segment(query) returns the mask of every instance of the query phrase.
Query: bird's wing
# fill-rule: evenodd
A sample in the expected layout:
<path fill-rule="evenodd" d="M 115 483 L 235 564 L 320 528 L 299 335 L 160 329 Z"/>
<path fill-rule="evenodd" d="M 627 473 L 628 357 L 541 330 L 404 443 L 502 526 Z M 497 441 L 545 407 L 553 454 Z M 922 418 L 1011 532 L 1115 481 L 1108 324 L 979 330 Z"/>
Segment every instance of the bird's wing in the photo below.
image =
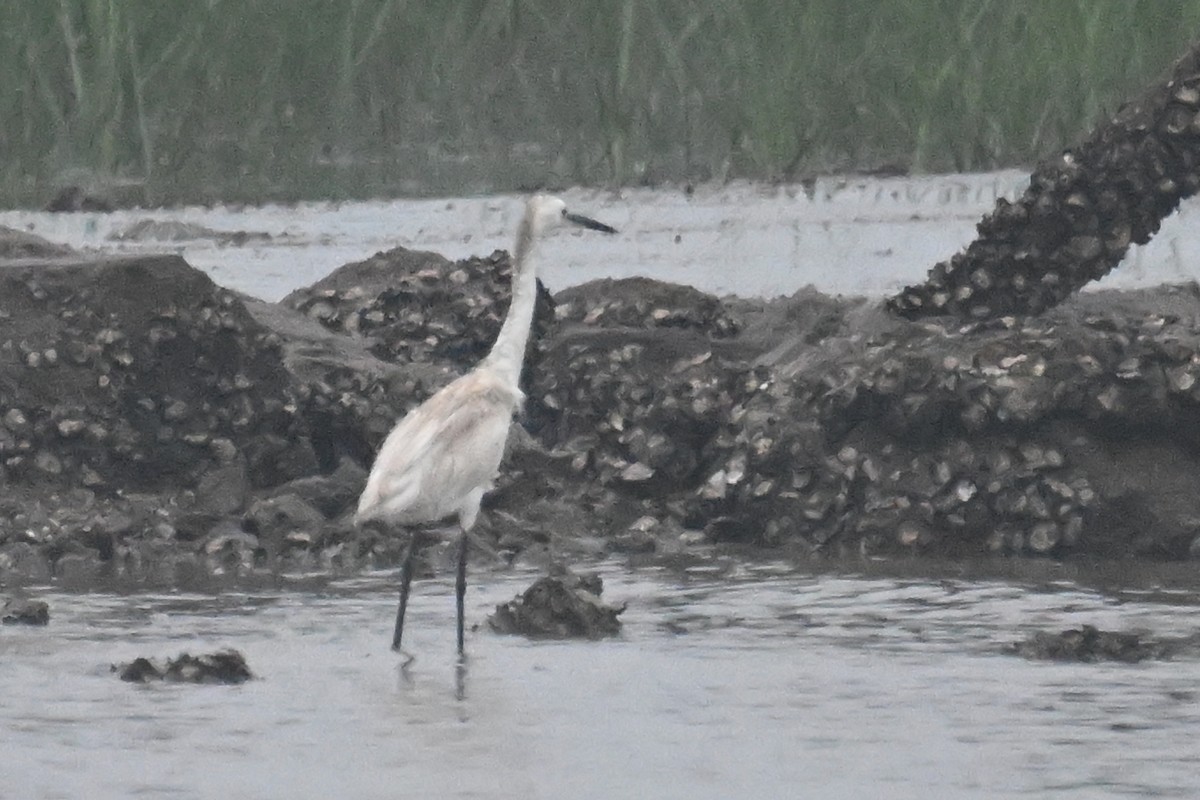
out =
<path fill-rule="evenodd" d="M 459 512 L 470 493 L 488 489 L 499 467 L 513 412 L 520 400 L 520 393 L 476 373 L 470 373 L 443 388 L 400 421 L 387 437 L 376 458 L 358 507 L 358 518 L 382 517 L 405 521 L 433 521 Z"/>

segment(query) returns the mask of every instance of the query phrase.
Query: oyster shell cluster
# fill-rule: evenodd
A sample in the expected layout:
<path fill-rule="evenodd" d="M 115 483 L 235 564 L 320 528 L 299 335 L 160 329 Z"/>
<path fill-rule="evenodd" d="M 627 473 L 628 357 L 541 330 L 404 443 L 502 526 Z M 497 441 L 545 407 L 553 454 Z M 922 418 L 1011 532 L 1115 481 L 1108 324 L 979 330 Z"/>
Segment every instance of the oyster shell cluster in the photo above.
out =
<path fill-rule="evenodd" d="M 1015 203 L 1001 198 L 994 211 L 977 224 L 978 237 L 962 252 L 934 266 L 923 284 L 908 287 L 889 301 L 892 311 L 911 318 L 943 314 L 979 320 L 1008 314 L 1037 314 L 1064 300 L 1085 284 L 1107 274 L 1122 260 L 1131 244 L 1145 244 L 1158 230 L 1162 219 L 1200 188 L 1200 51 L 1194 50 L 1174 65 L 1171 77 L 1100 125 L 1085 143 L 1037 166 L 1028 187 Z"/>
<path fill-rule="evenodd" d="M 197 684 L 240 684 L 255 678 L 242 653 L 233 649 L 225 649 L 194 656 L 185 652 L 175 658 L 159 659 L 139 657 L 130 662 L 112 665 L 111 671 L 118 674 L 121 680 L 134 683 L 148 683 L 158 681 Z"/>
<path fill-rule="evenodd" d="M 487 257 L 450 262 L 436 254 L 397 248 L 345 266 L 310 287 L 293 292 L 281 302 L 309 316 L 330 330 L 362 337 L 373 355 L 390 363 L 438 363 L 467 371 L 486 355 L 499 332 L 507 306 L 512 266 L 508 253 L 499 250 Z M 531 342 L 543 336 L 554 319 L 549 291 L 540 285 Z M 531 367 L 536 363 L 537 351 L 532 342 L 526 360 Z"/>
<path fill-rule="evenodd" d="M 484 515 L 496 549 L 514 554 L 550 541 L 597 540 L 608 549 L 646 553 L 729 542 L 819 551 L 1189 556 L 1197 549 L 1200 403 L 1200 301 L 1193 286 L 1081 295 L 1040 317 L 963 322 L 900 320 L 871 303 L 807 292 L 765 303 L 697 296 L 694 289 L 641 280 L 587 284 L 543 301 L 526 411 Z M 6 266 L 0 333 L 0 572 L 89 576 L 101 571 L 241 571 L 268 568 L 347 569 L 396 563 L 404 539 L 378 527 L 353 528 L 348 517 L 376 448 L 398 416 L 472 364 L 506 310 L 505 257 L 453 263 L 434 255 L 395 251 L 375 257 L 373 277 L 354 264 L 280 305 L 250 301 L 221 289 L 175 256 Z M 449 311 L 418 293 L 370 326 L 364 316 L 396 301 L 395 286 L 433 287 L 463 270 L 478 270 Z M 375 334 L 389 325 L 446 332 L 419 354 Z M 451 313 L 463 314 L 463 331 L 455 336 Z"/>

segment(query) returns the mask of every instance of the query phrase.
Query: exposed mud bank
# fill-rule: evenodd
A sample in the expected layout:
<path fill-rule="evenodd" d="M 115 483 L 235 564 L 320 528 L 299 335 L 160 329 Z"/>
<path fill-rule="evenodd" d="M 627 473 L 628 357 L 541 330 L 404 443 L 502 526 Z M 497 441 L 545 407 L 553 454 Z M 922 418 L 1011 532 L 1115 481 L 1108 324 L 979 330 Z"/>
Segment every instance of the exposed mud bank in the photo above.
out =
<path fill-rule="evenodd" d="M 528 401 L 494 492 L 487 498 L 481 535 L 508 559 L 553 552 L 701 553 L 720 542 L 825 553 L 897 553 L 1186 558 L 1200 545 L 1200 298 L 1193 286 L 1078 295 L 1041 317 L 967 323 L 897 320 L 877 304 L 805 292 L 769 303 L 715 298 L 685 287 L 639 279 L 597 282 L 541 298 L 525 381 Z M 148 573 L 168 581 L 183 571 L 346 570 L 395 564 L 404 539 L 378 527 L 353 528 L 348 517 L 376 447 L 402 412 L 475 363 L 493 339 L 507 305 L 507 255 L 456 262 L 400 249 L 349 266 L 274 305 L 224 291 L 176 256 L 93 259 L 22 241 L 18 257 L 0 263 L 0 574 L 32 576 Z"/>

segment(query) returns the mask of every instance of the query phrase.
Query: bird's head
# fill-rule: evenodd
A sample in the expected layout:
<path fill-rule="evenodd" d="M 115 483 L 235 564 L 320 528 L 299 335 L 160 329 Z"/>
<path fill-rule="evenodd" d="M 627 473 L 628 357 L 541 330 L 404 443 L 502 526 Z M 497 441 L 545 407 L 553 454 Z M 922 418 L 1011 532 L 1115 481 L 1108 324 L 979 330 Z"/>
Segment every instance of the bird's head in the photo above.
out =
<path fill-rule="evenodd" d="M 535 235 L 547 232 L 560 225 L 570 224 L 607 233 L 617 233 L 616 229 L 612 227 L 585 216 L 569 212 L 565 203 L 561 198 L 549 195 L 536 194 L 529 199 L 526 212 L 530 221 Z"/>

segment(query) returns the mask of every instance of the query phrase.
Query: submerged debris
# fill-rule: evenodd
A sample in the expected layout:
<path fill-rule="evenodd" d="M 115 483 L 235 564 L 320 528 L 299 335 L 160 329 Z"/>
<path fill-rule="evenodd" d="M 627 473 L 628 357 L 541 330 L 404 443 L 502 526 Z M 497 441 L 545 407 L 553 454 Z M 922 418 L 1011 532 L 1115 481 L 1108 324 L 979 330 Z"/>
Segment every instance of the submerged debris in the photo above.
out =
<path fill-rule="evenodd" d="M 1028 659 L 1083 662 L 1116 661 L 1131 663 L 1151 659 L 1162 659 L 1169 656 L 1172 648 L 1165 642 L 1144 641 L 1138 634 L 1104 631 L 1090 625 L 1084 625 L 1078 629 L 1070 629 L 1057 633 L 1042 631 L 1035 632 L 1025 640 L 1008 646 L 1009 651 Z"/>
<path fill-rule="evenodd" d="M 599 576 L 578 576 L 564 571 L 557 574 L 540 578 L 521 595 L 506 603 L 498 605 L 495 613 L 488 617 L 489 626 L 498 633 L 523 635 L 533 638 L 586 638 L 595 639 L 617 634 L 620 630 L 619 615 L 626 609 L 623 603 L 619 608 L 601 602 L 602 582 Z"/>
<path fill-rule="evenodd" d="M 0 623 L 7 624 L 19 624 L 43 626 L 49 623 L 49 610 L 47 602 L 37 600 L 28 600 L 11 598 L 6 600 L 0 612 Z"/>
<path fill-rule="evenodd" d="M 240 684 L 254 677 L 241 653 L 231 648 L 196 656 L 184 653 L 176 658 L 163 661 L 140 657 L 128 663 L 113 666 L 112 671 L 119 672 L 122 681 L 146 683 L 158 680 L 173 682 L 205 684 Z"/>

